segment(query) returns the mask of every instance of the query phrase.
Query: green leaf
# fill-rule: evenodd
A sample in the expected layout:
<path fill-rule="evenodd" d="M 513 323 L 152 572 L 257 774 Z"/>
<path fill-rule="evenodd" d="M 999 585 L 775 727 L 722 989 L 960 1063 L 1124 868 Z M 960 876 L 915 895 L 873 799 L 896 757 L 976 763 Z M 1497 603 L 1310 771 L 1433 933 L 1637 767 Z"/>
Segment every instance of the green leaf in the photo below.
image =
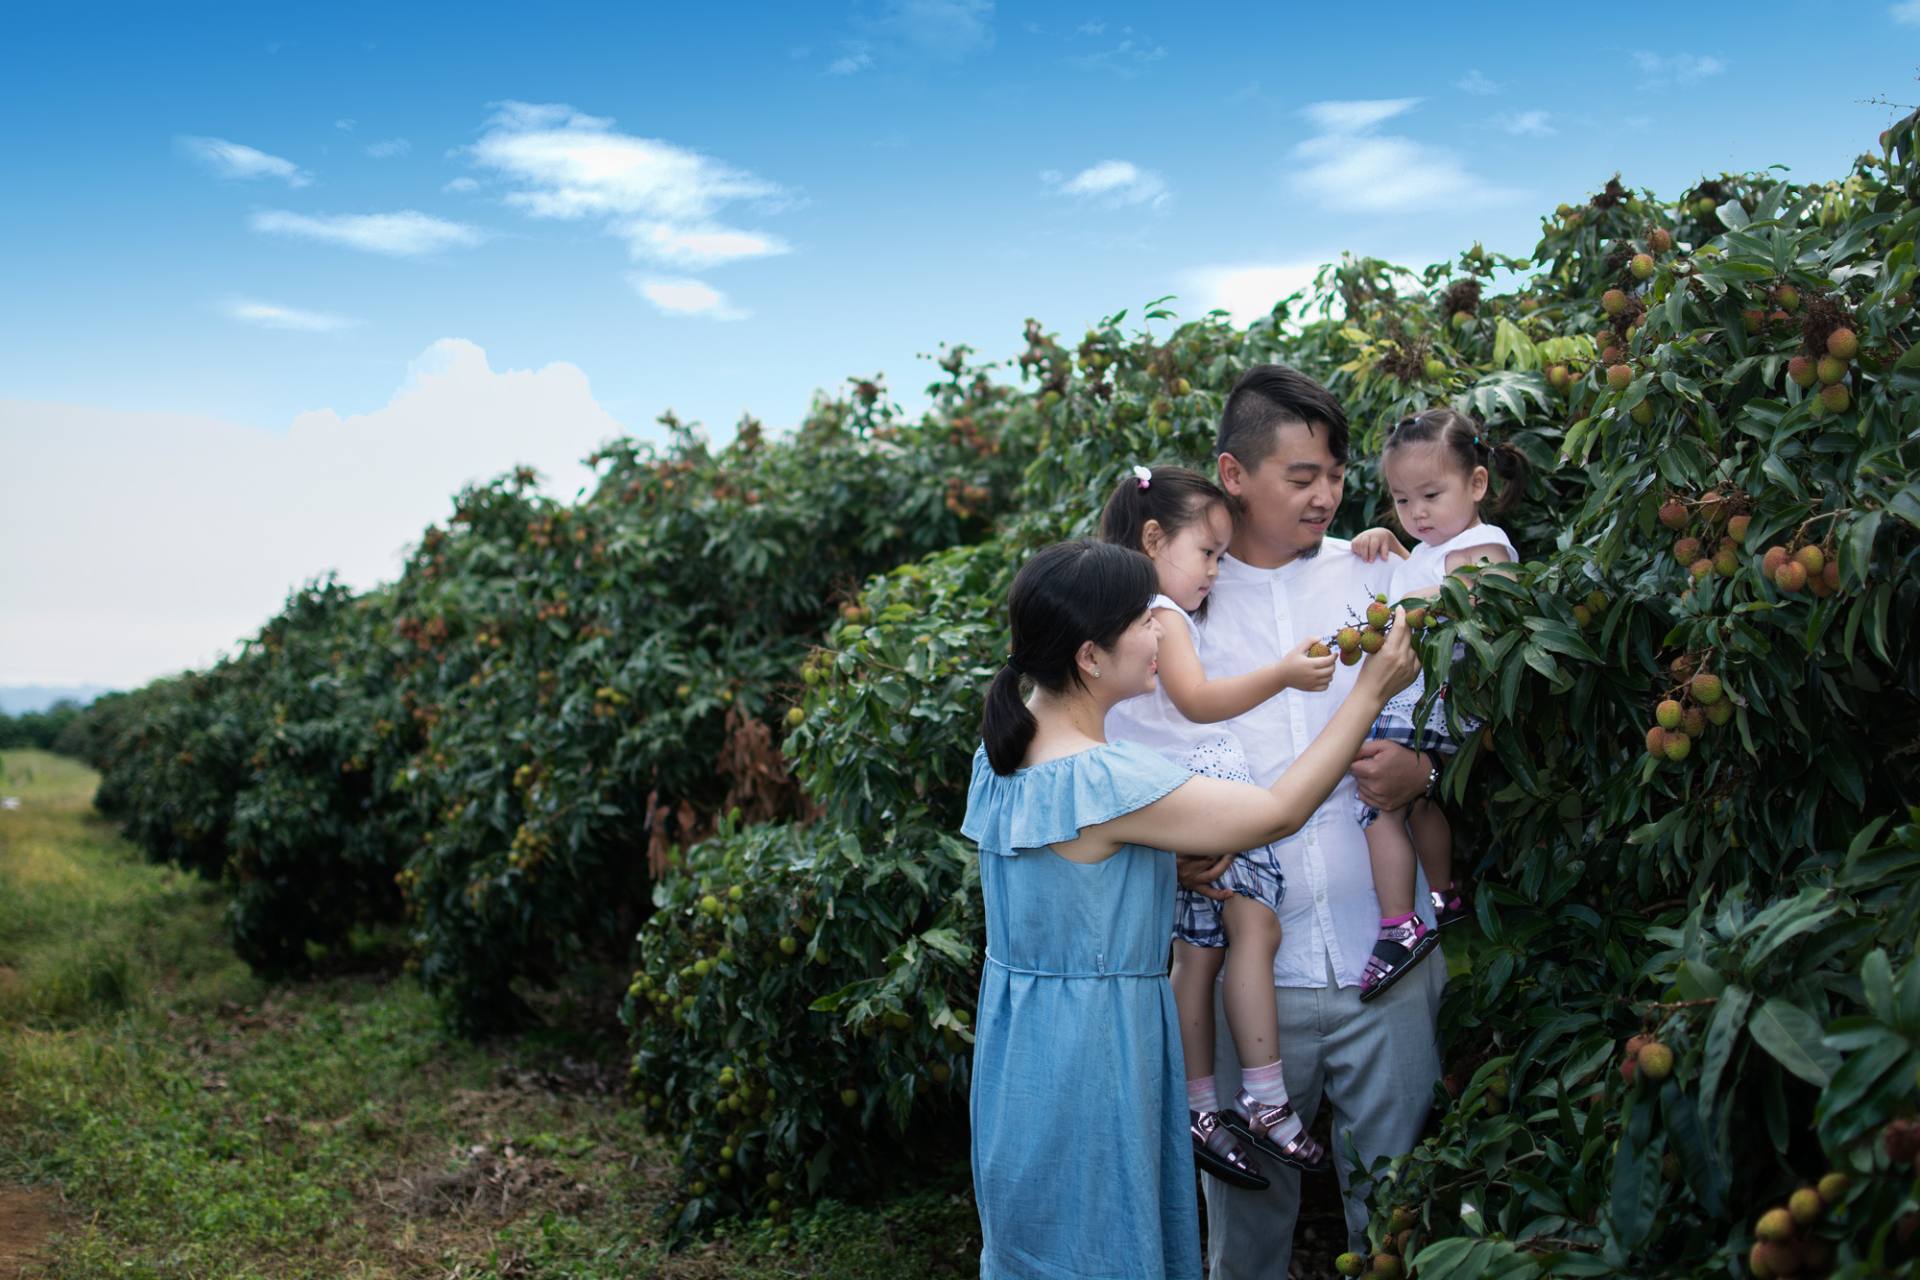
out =
<path fill-rule="evenodd" d="M 1750 991 L 1738 985 L 1730 985 L 1721 992 L 1709 1024 L 1701 1063 L 1699 1085 L 1700 1110 L 1712 1125 L 1719 1094 L 1719 1085 L 1745 1022 L 1753 997 Z"/>
<path fill-rule="evenodd" d="M 1768 999 L 1752 1015 L 1748 1024 L 1748 1032 L 1782 1067 L 1809 1083 L 1825 1087 L 1840 1064 L 1839 1057 L 1822 1042 L 1820 1025 L 1807 1011 L 1777 995 Z"/>

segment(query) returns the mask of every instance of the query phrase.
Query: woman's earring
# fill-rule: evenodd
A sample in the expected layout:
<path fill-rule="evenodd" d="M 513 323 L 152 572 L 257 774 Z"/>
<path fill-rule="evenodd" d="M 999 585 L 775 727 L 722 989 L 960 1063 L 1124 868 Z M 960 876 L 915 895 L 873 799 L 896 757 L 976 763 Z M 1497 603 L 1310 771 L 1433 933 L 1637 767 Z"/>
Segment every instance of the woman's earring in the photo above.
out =
<path fill-rule="evenodd" d="M 1092 673 L 1095 678 L 1099 678 L 1101 675 L 1100 668 L 1095 667 Z"/>

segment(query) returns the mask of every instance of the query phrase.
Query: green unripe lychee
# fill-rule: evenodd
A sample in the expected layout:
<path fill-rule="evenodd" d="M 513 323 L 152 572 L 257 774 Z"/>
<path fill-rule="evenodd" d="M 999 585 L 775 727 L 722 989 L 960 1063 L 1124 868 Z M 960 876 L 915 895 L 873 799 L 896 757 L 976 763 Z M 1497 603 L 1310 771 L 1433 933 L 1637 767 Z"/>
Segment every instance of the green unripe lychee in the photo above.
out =
<path fill-rule="evenodd" d="M 1833 385 L 1839 383 L 1846 377 L 1847 363 L 1830 355 L 1821 357 L 1816 363 L 1815 371 L 1818 381 L 1824 385 Z"/>
<path fill-rule="evenodd" d="M 1604 613 L 1609 603 L 1606 595 L 1598 590 L 1593 590 L 1586 596 L 1584 602 L 1587 608 L 1596 616 Z"/>
<path fill-rule="evenodd" d="M 1404 1268 L 1400 1258 L 1384 1252 L 1374 1255 L 1370 1271 L 1366 1274 L 1374 1280 L 1403 1280 Z"/>
<path fill-rule="evenodd" d="M 1729 701 L 1724 699 L 1706 707 L 1705 715 L 1708 723 L 1714 726 L 1724 726 L 1732 719 L 1734 712 L 1733 704 Z"/>
<path fill-rule="evenodd" d="M 1376 653 L 1383 647 L 1386 637 L 1384 632 L 1370 627 L 1361 631 L 1360 640 L 1360 646 L 1362 651 L 1367 654 Z"/>
<path fill-rule="evenodd" d="M 1691 739 L 1682 732 L 1668 732 L 1664 745 L 1664 752 L 1668 760 L 1677 763 L 1687 758 L 1691 749 Z"/>
<path fill-rule="evenodd" d="M 1657 254 L 1664 254 L 1672 248 L 1672 238 L 1670 232 L 1664 228 L 1657 227 L 1648 233 L 1647 241 L 1650 249 Z"/>
<path fill-rule="evenodd" d="M 1822 388 L 1818 396 L 1821 406 L 1829 412 L 1838 413 L 1843 412 L 1849 407 L 1851 400 L 1849 388 L 1843 382 Z"/>
<path fill-rule="evenodd" d="M 1775 1244 L 1784 1243 L 1792 1239 L 1794 1232 L 1794 1221 L 1787 1208 L 1777 1207 L 1762 1214 L 1755 1224 L 1755 1236 L 1760 1240 Z"/>
<path fill-rule="evenodd" d="M 1857 335 L 1849 328 L 1841 327 L 1832 331 L 1827 338 L 1826 347 L 1828 356 L 1844 362 L 1853 360 L 1858 355 L 1859 345 Z"/>
<path fill-rule="evenodd" d="M 1792 558 L 1805 568 L 1810 577 L 1822 571 L 1826 562 L 1824 554 L 1818 546 L 1809 545 L 1801 548 Z"/>
<path fill-rule="evenodd" d="M 1813 1224 L 1822 1216 L 1825 1204 L 1814 1186 L 1801 1186 L 1789 1197 L 1788 1208 L 1794 1220 L 1798 1225 L 1805 1226 Z"/>
<path fill-rule="evenodd" d="M 1627 295 L 1621 290 L 1616 288 L 1605 291 L 1602 298 L 1602 310 L 1609 316 L 1618 316 L 1626 310 L 1628 302 Z"/>
<path fill-rule="evenodd" d="M 1367 1265 L 1366 1258 L 1356 1253 L 1350 1252 L 1339 1254 L 1335 1261 L 1336 1270 L 1344 1277 L 1360 1277 L 1364 1272 Z"/>
<path fill-rule="evenodd" d="M 805 722 L 806 714 L 802 707 L 796 706 L 791 708 L 787 714 L 787 722 L 790 727 L 797 727 Z"/>
<path fill-rule="evenodd" d="M 1739 562 L 1736 549 L 1729 543 L 1724 543 L 1717 550 L 1712 560 L 1713 570 L 1722 577 L 1731 578 L 1737 575 L 1739 568 Z"/>
<path fill-rule="evenodd" d="M 1352 626 L 1344 626 L 1336 633 L 1335 644 L 1343 654 L 1350 654 L 1359 651 L 1361 640 L 1360 631 Z"/>
<path fill-rule="evenodd" d="M 1444 362 L 1435 357 L 1430 356 L 1424 361 L 1423 370 L 1427 380 L 1438 380 L 1445 376 L 1446 366 Z"/>
<path fill-rule="evenodd" d="M 1653 410 L 1651 402 L 1643 400 L 1632 409 L 1630 413 L 1631 420 L 1636 424 L 1644 426 L 1650 424 L 1653 418 Z"/>
<path fill-rule="evenodd" d="M 1703 706 L 1711 706 L 1721 701 L 1724 691 L 1719 677 L 1710 673 L 1701 673 L 1694 676 L 1689 683 L 1689 692 L 1694 699 Z"/>
<path fill-rule="evenodd" d="M 1679 729 L 1682 721 L 1684 709 L 1679 701 L 1672 699 L 1664 699 L 1656 707 L 1656 720 L 1660 727 L 1670 731 Z"/>
<path fill-rule="evenodd" d="M 1816 1188 L 1820 1197 L 1826 1204 L 1831 1205 L 1845 1195 L 1850 1185 L 1850 1179 L 1846 1174 L 1836 1171 L 1831 1171 L 1821 1177 Z"/>
<path fill-rule="evenodd" d="M 789 935 L 784 935 L 779 938 L 777 945 L 782 954 L 789 956 L 796 954 L 799 948 L 798 940 Z"/>
<path fill-rule="evenodd" d="M 1565 390 L 1572 380 L 1571 375 L 1566 365 L 1562 364 L 1556 364 L 1549 367 L 1547 371 L 1547 379 L 1551 387 L 1556 390 Z"/>
<path fill-rule="evenodd" d="M 1633 256 L 1630 262 L 1630 272 L 1636 279 L 1645 280 L 1649 278 L 1654 274 L 1655 268 L 1654 260 L 1649 254 L 1641 253 Z"/>
<path fill-rule="evenodd" d="M 1688 536 L 1676 539 L 1672 550 L 1676 561 L 1683 565 L 1690 565 L 1701 557 L 1702 545 L 1698 538 Z"/>
<path fill-rule="evenodd" d="M 1800 304 L 1800 297 L 1796 289 L 1790 285 L 1783 285 L 1774 291 L 1774 303 L 1782 310 L 1790 313 L 1796 311 Z"/>
<path fill-rule="evenodd" d="M 1727 526 L 1728 535 L 1736 543 L 1743 543 L 1751 522 L 1751 516 L 1744 514 L 1739 514 L 1729 518 Z"/>

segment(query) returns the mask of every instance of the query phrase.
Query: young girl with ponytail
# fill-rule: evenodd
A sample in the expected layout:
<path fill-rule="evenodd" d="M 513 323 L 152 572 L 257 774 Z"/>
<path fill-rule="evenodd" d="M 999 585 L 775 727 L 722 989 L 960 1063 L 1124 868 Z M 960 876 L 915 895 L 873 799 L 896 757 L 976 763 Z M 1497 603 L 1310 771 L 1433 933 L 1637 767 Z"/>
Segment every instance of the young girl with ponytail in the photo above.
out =
<path fill-rule="evenodd" d="M 1241 852 L 1211 889 L 1179 888 L 1176 900 L 1171 980 L 1181 1020 L 1193 1155 L 1201 1168 L 1235 1185 L 1250 1186 L 1266 1182 L 1232 1137 L 1236 1133 L 1277 1160 L 1309 1172 L 1325 1172 L 1331 1163 L 1322 1145 L 1301 1129 L 1283 1083 L 1273 972 L 1280 936 L 1278 911 L 1287 889 L 1277 848 L 1266 845 Z M 1120 481 L 1103 509 L 1101 539 L 1143 553 L 1153 565 L 1157 588 L 1149 606 L 1162 632 L 1157 689 L 1116 705 L 1106 718 L 1109 737 L 1145 744 L 1192 773 L 1241 782 L 1252 781 L 1242 744 L 1220 725 L 1289 688 L 1318 692 L 1330 685 L 1337 660 L 1323 642 L 1319 658 L 1307 652 L 1318 641 L 1310 638 L 1279 661 L 1238 676 L 1210 680 L 1200 662 L 1196 624 L 1234 530 L 1228 498 L 1213 482 L 1188 468 L 1140 466 Z M 1242 1072 L 1242 1090 L 1223 1109 L 1214 1084 L 1214 987 L 1224 965 L 1226 976 L 1221 995 Z"/>
<path fill-rule="evenodd" d="M 1287 837 L 1305 824 L 1346 773 L 1375 716 L 1418 669 L 1403 625 L 1363 666 L 1351 691 L 1322 731 L 1271 788 L 1194 774 L 1148 747 L 1105 738 L 1106 717 L 1116 704 L 1156 689 L 1162 629 L 1149 605 L 1160 587 L 1153 560 L 1104 542 L 1074 542 L 1047 547 L 1020 569 L 1010 592 L 1011 649 L 988 694 L 962 831 L 978 843 L 986 944 L 975 1030 L 971 1101 L 973 1174 L 983 1236 L 981 1278 L 1153 1275 L 1199 1280 L 1200 1256 L 1179 1023 L 1166 973 L 1176 878 L 1172 850 L 1221 860 L 1201 874 L 1217 877 L 1233 854 Z"/>
<path fill-rule="evenodd" d="M 1387 529 L 1372 529 L 1353 539 L 1353 552 L 1369 562 L 1392 554 L 1406 558 L 1393 569 L 1389 600 L 1432 595 L 1447 575 L 1462 567 L 1515 560 L 1514 544 L 1500 527 L 1484 522 L 1481 515 L 1504 513 L 1524 494 L 1529 464 L 1510 443 L 1491 444 L 1471 417 L 1441 407 L 1403 418 L 1388 432 L 1380 469 L 1401 528 L 1418 541 L 1410 554 Z M 1383 993 L 1435 949 L 1440 930 L 1467 918 L 1467 904 L 1454 883 L 1450 827 L 1435 801 L 1422 797 L 1406 808 L 1381 813 L 1361 803 L 1357 817 L 1366 831 L 1375 889 L 1380 907 L 1380 931 L 1362 980 L 1361 1001 L 1368 1001 Z M 1438 704 L 1423 725 L 1413 719 L 1425 689 L 1419 679 L 1388 705 L 1369 736 L 1399 742 L 1419 750 L 1452 750 L 1442 708 Z M 1429 931 L 1414 912 L 1415 860 L 1425 872 L 1437 925 Z M 1489 501 L 1490 472 L 1500 476 L 1500 491 Z"/>

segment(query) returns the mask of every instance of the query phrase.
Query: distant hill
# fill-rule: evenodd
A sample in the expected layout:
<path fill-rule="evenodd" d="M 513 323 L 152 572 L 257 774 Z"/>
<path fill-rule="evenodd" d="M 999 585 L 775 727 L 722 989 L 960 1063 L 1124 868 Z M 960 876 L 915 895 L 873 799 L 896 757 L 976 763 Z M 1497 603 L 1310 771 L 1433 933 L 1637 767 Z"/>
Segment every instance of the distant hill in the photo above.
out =
<path fill-rule="evenodd" d="M 0 714 L 15 715 L 46 710 L 59 701 L 71 700 L 85 705 L 101 695 L 114 690 L 109 686 L 88 684 L 73 686 L 30 685 L 0 686 Z"/>

